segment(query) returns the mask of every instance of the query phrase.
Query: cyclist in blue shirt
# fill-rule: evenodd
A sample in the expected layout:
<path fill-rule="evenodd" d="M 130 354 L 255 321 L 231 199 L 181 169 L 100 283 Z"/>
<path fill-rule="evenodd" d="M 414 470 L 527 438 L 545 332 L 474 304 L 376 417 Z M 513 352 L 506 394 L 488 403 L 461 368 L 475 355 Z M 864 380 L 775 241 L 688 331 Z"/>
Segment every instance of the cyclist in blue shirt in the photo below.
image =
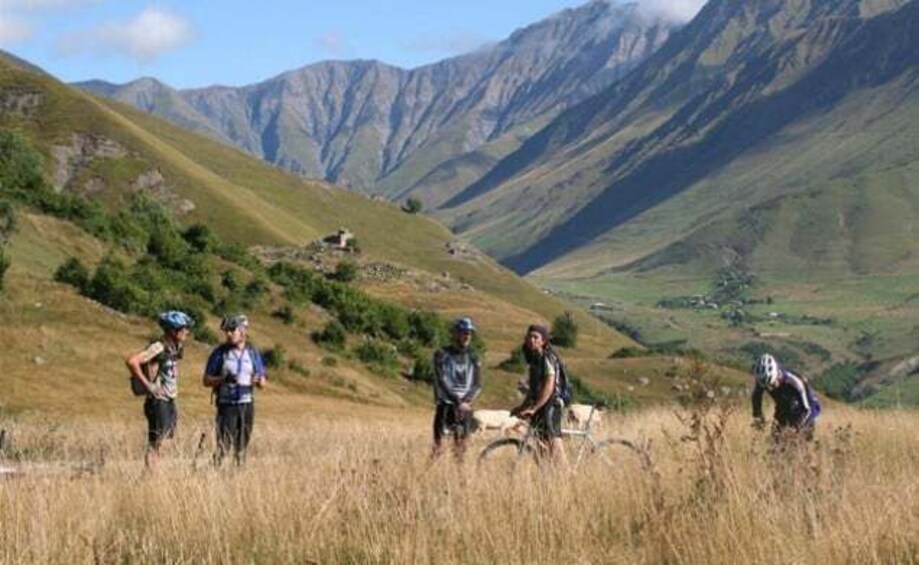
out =
<path fill-rule="evenodd" d="M 253 389 L 264 387 L 267 378 L 263 360 L 258 350 L 247 343 L 249 320 L 244 314 L 238 314 L 222 319 L 221 328 L 225 333 L 226 341 L 214 349 L 208 360 L 203 378 L 203 385 L 213 388 L 216 399 L 217 409 L 216 421 L 217 449 L 214 460 L 218 466 L 232 445 L 236 465 L 243 464 L 253 428 L 254 418 Z"/>

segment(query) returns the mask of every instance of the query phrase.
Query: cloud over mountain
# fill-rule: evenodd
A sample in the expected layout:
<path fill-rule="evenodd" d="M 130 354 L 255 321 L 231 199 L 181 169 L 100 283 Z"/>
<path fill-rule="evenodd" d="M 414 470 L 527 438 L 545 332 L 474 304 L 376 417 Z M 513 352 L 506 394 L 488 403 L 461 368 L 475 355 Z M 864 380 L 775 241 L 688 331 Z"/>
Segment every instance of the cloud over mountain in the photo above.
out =
<path fill-rule="evenodd" d="M 149 62 L 167 53 L 179 49 L 192 41 L 195 34 L 192 24 L 183 16 L 174 12 L 158 8 L 147 8 L 131 20 L 109 22 L 92 29 L 79 32 L 61 38 L 58 44 L 58 51 L 66 55 L 84 53 L 110 54 L 115 53 L 132 58 L 142 63 Z"/>

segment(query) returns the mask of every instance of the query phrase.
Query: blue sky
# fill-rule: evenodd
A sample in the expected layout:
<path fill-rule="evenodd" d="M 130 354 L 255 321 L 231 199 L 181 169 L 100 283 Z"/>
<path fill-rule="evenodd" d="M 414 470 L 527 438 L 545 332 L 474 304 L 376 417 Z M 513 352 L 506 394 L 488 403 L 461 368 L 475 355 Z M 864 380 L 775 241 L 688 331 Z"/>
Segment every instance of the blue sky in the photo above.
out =
<path fill-rule="evenodd" d="M 28 60 L 67 82 L 98 78 L 121 84 L 142 76 L 153 76 L 179 89 L 220 84 L 236 86 L 256 82 L 307 64 L 328 59 L 374 59 L 409 68 L 468 51 L 486 43 L 506 38 L 513 31 L 569 7 L 582 5 L 588 0 L 266 0 L 259 2 L 236 0 L 198 1 L 64 0 L 0 0 L 0 48 Z M 705 0 L 640 0 L 684 20 L 696 12 Z"/>

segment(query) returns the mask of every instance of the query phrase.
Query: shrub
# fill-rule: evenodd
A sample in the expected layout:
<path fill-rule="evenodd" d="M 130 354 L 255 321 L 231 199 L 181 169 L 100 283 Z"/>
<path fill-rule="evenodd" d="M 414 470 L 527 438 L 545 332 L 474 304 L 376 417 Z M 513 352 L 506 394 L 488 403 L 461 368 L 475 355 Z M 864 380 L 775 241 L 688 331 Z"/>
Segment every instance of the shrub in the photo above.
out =
<path fill-rule="evenodd" d="M 410 214 L 416 214 L 422 211 L 423 207 L 422 203 L 419 199 L 412 197 L 413 198 L 408 198 L 403 207 L 403 211 L 404 211 Z"/>
<path fill-rule="evenodd" d="M 5 274 L 8 269 L 10 265 L 10 260 L 5 251 L 4 248 L 0 247 L 0 291 L 2 291 L 4 287 Z"/>
<path fill-rule="evenodd" d="M 575 347 L 579 330 L 578 326 L 571 312 L 567 311 L 555 318 L 551 330 L 552 344 L 562 347 Z"/>
<path fill-rule="evenodd" d="M 91 298 L 122 312 L 153 315 L 158 309 L 156 302 L 148 291 L 144 289 L 129 279 L 126 267 L 118 260 L 108 256 L 100 263 L 86 288 L 86 294 Z"/>
<path fill-rule="evenodd" d="M 299 361 L 295 359 L 291 359 L 288 364 L 288 368 L 293 372 L 299 374 L 304 377 L 308 377 L 311 375 L 311 371 L 307 368 Z"/>
<path fill-rule="evenodd" d="M 293 308 L 289 305 L 285 305 L 280 308 L 272 312 L 272 317 L 279 319 L 286 325 L 292 324 L 295 320 L 295 314 Z"/>
<path fill-rule="evenodd" d="M 17 220 L 14 207 L 10 202 L 4 201 L 0 201 L 0 243 L 8 241 L 17 228 Z"/>
<path fill-rule="evenodd" d="M 398 362 L 395 350 L 390 344 L 376 340 L 367 340 L 358 346 L 355 350 L 357 357 L 365 364 L 377 366 L 385 372 L 390 372 L 394 369 Z"/>
<path fill-rule="evenodd" d="M 58 267 L 54 274 L 54 280 L 63 283 L 73 286 L 82 292 L 88 285 L 90 278 L 89 271 L 78 258 L 71 258 Z"/>
<path fill-rule="evenodd" d="M 19 132 L 5 129 L 0 131 L 0 190 L 12 192 L 24 192 L 36 190 L 43 187 L 42 171 L 42 156 L 28 145 L 23 135 Z"/>
<path fill-rule="evenodd" d="M 448 333 L 447 328 L 443 320 L 435 313 L 428 311 L 413 311 L 408 314 L 409 332 L 409 336 L 427 347 L 431 347 L 439 345 L 445 341 Z"/>
<path fill-rule="evenodd" d="M 509 357 L 500 363 L 498 367 L 505 371 L 516 373 L 522 372 L 527 366 L 527 364 L 522 346 L 511 351 Z"/>
<path fill-rule="evenodd" d="M 424 383 L 433 384 L 436 377 L 433 361 L 430 356 L 420 355 L 413 356 L 413 368 L 410 377 L 411 380 Z"/>
<path fill-rule="evenodd" d="M 346 332 L 344 326 L 336 320 L 329 321 L 321 332 L 314 332 L 311 336 L 314 342 L 331 350 L 339 351 L 344 348 L 346 340 Z"/>
<path fill-rule="evenodd" d="M 282 345 L 276 344 L 274 348 L 264 351 L 262 355 L 265 367 L 271 369 L 276 369 L 281 367 L 286 364 L 285 357 L 286 359 L 286 352 Z"/>
<path fill-rule="evenodd" d="M 851 400 L 851 390 L 859 383 L 861 376 L 858 369 L 858 365 L 852 362 L 836 363 L 813 380 L 814 387 L 823 390 L 830 397 L 839 400 Z"/>
<path fill-rule="evenodd" d="M 219 240 L 215 234 L 206 225 L 200 224 L 194 224 L 187 229 L 182 233 L 182 237 L 191 247 L 195 252 L 202 253 L 206 253 L 211 252 L 218 248 L 220 244 Z"/>
<path fill-rule="evenodd" d="M 360 244 L 356 238 L 352 238 L 347 241 L 345 249 L 350 252 L 356 254 L 361 254 L 361 248 Z"/>
<path fill-rule="evenodd" d="M 334 275 L 334 279 L 345 283 L 354 281 L 357 277 L 360 270 L 355 262 L 348 260 L 343 260 L 338 263 Z"/>

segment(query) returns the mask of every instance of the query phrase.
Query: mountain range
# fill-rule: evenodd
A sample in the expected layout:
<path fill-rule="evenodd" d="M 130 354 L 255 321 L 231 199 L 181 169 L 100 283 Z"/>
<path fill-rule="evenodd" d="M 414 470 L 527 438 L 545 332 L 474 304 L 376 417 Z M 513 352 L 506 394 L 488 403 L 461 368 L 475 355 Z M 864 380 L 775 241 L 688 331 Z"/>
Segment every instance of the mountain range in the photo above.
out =
<path fill-rule="evenodd" d="M 633 68 L 667 39 L 675 24 L 660 16 L 647 13 L 635 4 L 618 5 L 596 0 L 582 7 L 566 10 L 548 19 L 515 32 L 508 39 L 461 56 L 409 70 L 373 61 L 332 61 L 310 65 L 252 85 L 235 88 L 219 86 L 179 91 L 148 77 L 121 86 L 94 80 L 77 86 L 122 101 L 210 137 L 231 144 L 301 176 L 320 178 L 355 189 L 400 198 L 412 193 L 434 206 L 447 197 L 441 187 L 430 189 L 425 177 L 447 162 L 505 136 L 524 135 L 572 105 L 603 89 Z M 494 159 L 483 156 L 485 166 Z"/>

